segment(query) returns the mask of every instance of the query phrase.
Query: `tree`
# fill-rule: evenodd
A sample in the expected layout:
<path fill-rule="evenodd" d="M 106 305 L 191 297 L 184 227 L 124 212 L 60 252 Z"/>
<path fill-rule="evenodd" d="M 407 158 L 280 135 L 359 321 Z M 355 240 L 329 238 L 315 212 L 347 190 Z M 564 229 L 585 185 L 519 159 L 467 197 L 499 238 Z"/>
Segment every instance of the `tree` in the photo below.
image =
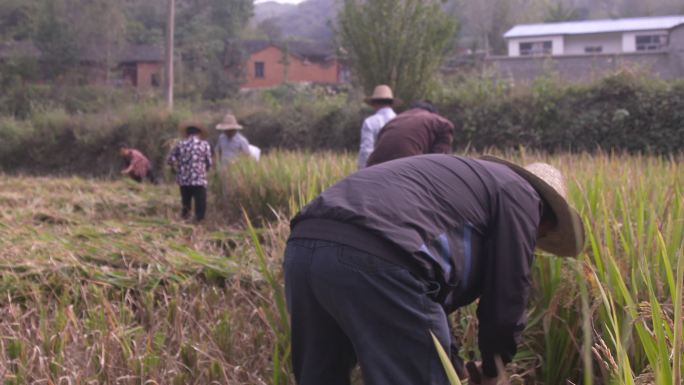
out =
<path fill-rule="evenodd" d="M 134 1 L 129 1 L 125 9 L 126 17 L 126 29 L 127 41 L 134 44 L 160 44 L 163 40 L 165 35 L 166 21 L 166 14 L 167 10 L 163 1 L 136 0 Z"/>
<path fill-rule="evenodd" d="M 36 15 L 38 14 L 38 3 L 34 0 L 0 0 L 0 40 L 25 40 L 31 38 L 35 34 L 38 22 Z"/>
<path fill-rule="evenodd" d="M 374 86 L 381 84 L 387 84 L 393 87 L 397 96 L 406 100 L 418 99 L 426 96 L 433 82 L 456 31 L 456 21 L 442 11 L 440 1 L 434 0 L 345 0 L 339 18 L 339 28 L 338 33 L 342 47 L 348 54 L 348 61 L 355 79 L 367 92 L 371 92 Z"/>
<path fill-rule="evenodd" d="M 177 10 L 176 47 L 182 59 L 182 81 L 179 85 L 185 93 L 195 93 L 202 92 L 211 86 L 215 85 L 211 75 L 217 76 L 223 70 L 222 63 L 226 42 L 239 34 L 252 16 L 253 6 L 252 0 L 177 0 Z"/>
<path fill-rule="evenodd" d="M 283 33 L 275 18 L 269 18 L 264 20 L 258 25 L 258 29 L 266 35 L 270 41 L 278 41 L 282 39 Z"/>
<path fill-rule="evenodd" d="M 44 8 L 41 13 L 42 17 L 39 23 L 37 32 L 34 41 L 37 47 L 41 52 L 41 64 L 45 78 L 51 80 L 55 79 L 67 73 L 73 68 L 78 65 L 79 59 L 79 53 L 78 46 L 76 42 L 76 34 L 71 24 L 66 22 L 66 16 L 67 12 L 63 2 L 59 1 L 50 1 L 43 4 Z"/>
<path fill-rule="evenodd" d="M 559 2 L 553 4 L 549 6 L 545 19 L 545 22 L 561 22 L 568 21 L 581 20 L 583 15 L 581 11 L 577 8 L 572 6 L 566 6 L 563 2 Z"/>
<path fill-rule="evenodd" d="M 104 71 L 106 84 L 110 82 L 110 70 L 118 64 L 119 54 L 125 42 L 126 15 L 120 2 L 108 0 L 70 0 L 71 5 L 68 16 L 73 20 L 77 21 L 74 25 L 81 60 L 97 63 Z"/>

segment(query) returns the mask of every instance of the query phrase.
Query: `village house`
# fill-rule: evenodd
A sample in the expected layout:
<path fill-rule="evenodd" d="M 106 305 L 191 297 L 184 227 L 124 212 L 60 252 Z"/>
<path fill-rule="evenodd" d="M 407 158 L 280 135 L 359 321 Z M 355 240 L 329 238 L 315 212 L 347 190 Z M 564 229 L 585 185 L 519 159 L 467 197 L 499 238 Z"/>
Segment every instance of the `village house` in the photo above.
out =
<path fill-rule="evenodd" d="M 297 83 L 333 85 L 346 82 L 348 75 L 338 59 L 333 48 L 324 44 L 301 42 L 296 41 L 279 43 L 264 40 L 248 40 L 240 42 L 246 58 L 244 61 L 245 79 L 241 86 L 242 89 L 249 89 L 274 87 L 284 83 Z"/>
<path fill-rule="evenodd" d="M 633 68 L 663 79 L 674 79 L 684 77 L 684 16 L 665 16 L 603 20 L 597 20 L 536 24 L 517 25 L 504 34 L 508 47 L 508 55 L 504 57 L 488 57 L 485 62 L 489 68 L 517 80 L 529 80 L 549 72 L 568 80 L 591 80 L 625 68 Z"/>
<path fill-rule="evenodd" d="M 512 57 L 540 55 L 591 55 L 603 53 L 613 54 L 639 52 L 660 51 L 667 49 L 669 45 L 670 35 L 674 29 L 684 25 L 684 16 L 669 16 L 667 17 L 656 17 L 604 20 L 591 20 L 585 21 L 539 24 L 517 25 L 503 35 L 508 44 L 508 55 Z"/>
<path fill-rule="evenodd" d="M 109 53 L 105 50 L 91 50 L 81 53 L 79 60 L 79 69 L 77 73 L 79 81 L 86 84 L 109 84 L 119 86 L 131 86 L 141 90 L 160 86 L 164 66 L 163 51 L 161 47 L 149 45 L 127 45 L 117 49 L 112 49 Z M 0 63 L 15 60 L 41 60 L 41 52 L 30 42 L 9 42 L 0 44 Z"/>
<path fill-rule="evenodd" d="M 120 55 L 118 61 L 118 67 L 121 72 L 121 78 L 124 83 L 140 89 L 147 89 L 161 86 L 162 79 L 164 68 L 164 53 L 162 48 L 157 46 L 143 45 L 133 45 L 127 47 Z"/>

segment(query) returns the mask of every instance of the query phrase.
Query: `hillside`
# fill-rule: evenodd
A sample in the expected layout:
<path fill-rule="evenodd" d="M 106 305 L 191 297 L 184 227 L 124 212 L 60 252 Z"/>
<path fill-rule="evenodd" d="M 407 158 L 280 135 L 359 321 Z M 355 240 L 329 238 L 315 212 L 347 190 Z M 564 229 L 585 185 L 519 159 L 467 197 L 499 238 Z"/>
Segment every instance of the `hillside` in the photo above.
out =
<path fill-rule="evenodd" d="M 333 31 L 330 24 L 336 18 L 337 10 L 339 6 L 337 0 L 308 0 L 297 5 L 293 5 L 277 3 L 272 1 L 263 3 L 255 4 L 255 7 L 253 23 L 258 24 L 268 20 L 278 27 L 284 37 L 317 41 L 329 41 L 333 36 Z"/>
<path fill-rule="evenodd" d="M 255 4 L 254 9 L 254 15 L 252 21 L 253 23 L 258 24 L 262 22 L 267 19 L 275 18 L 279 18 L 279 17 L 294 11 L 296 11 L 298 5 L 281 3 L 274 1 L 266 1 L 268 2 L 259 3 Z"/>

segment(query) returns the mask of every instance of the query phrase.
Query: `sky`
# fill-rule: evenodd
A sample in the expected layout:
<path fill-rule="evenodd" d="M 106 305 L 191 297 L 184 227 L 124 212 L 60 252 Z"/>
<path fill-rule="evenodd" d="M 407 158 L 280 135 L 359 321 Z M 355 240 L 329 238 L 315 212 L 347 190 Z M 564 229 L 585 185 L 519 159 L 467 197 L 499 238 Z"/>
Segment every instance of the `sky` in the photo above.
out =
<path fill-rule="evenodd" d="M 255 3 L 259 3 L 269 1 L 274 1 L 282 3 L 286 3 L 295 4 L 302 2 L 304 0 L 255 0 Z"/>

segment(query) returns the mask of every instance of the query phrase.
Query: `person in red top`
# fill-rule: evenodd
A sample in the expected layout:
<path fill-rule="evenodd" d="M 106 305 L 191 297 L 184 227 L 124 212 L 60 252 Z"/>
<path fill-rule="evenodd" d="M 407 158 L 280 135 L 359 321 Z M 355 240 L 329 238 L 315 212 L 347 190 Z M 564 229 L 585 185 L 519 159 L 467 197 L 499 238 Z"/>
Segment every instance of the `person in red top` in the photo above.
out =
<path fill-rule="evenodd" d="M 120 156 L 126 161 L 126 168 L 120 172 L 123 175 L 127 175 L 132 179 L 140 183 L 146 178 L 152 183 L 156 183 L 156 179 L 153 170 L 152 165 L 148 158 L 138 150 L 125 143 L 120 143 L 119 150 Z"/>

